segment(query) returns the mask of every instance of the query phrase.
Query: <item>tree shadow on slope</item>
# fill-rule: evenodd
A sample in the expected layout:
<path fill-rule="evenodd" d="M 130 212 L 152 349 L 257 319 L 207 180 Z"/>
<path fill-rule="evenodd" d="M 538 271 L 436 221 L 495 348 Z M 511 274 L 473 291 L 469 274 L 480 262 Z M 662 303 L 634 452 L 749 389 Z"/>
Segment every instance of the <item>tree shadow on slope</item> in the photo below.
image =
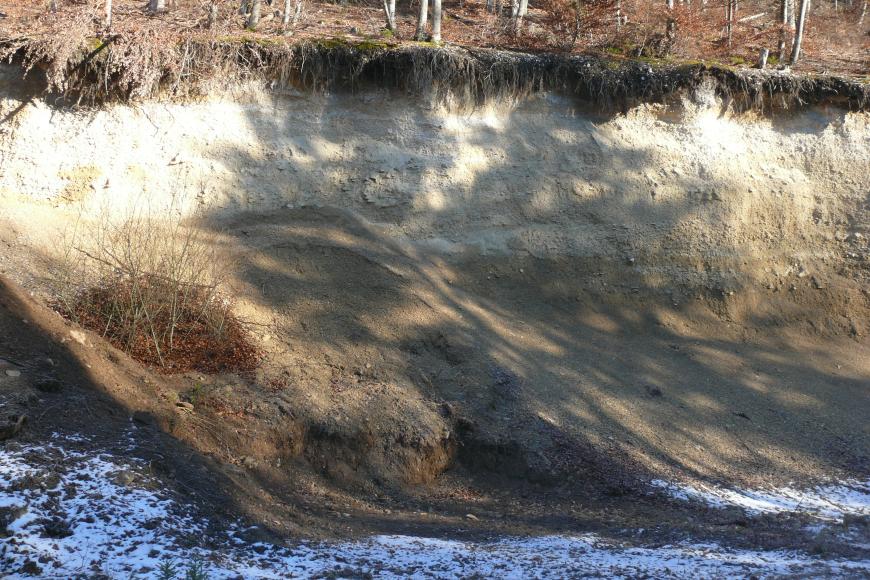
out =
<path fill-rule="evenodd" d="M 867 434 L 855 405 L 866 389 L 866 368 L 858 362 L 843 374 L 822 358 L 837 356 L 836 347 L 772 332 L 749 339 L 765 319 L 743 324 L 732 316 L 749 290 L 739 278 L 722 275 L 745 259 L 721 230 L 734 211 L 717 201 L 739 185 L 738 176 L 720 177 L 713 189 L 703 177 L 676 176 L 671 187 L 691 193 L 687 198 L 655 192 L 655 175 L 666 170 L 666 153 L 648 145 L 626 148 L 605 138 L 589 118 L 562 117 L 584 140 L 564 140 L 558 126 L 530 141 L 533 127 L 517 113 L 468 135 L 444 127 L 463 120 L 430 113 L 393 116 L 386 107 L 378 109 L 367 139 L 352 122 L 353 112 L 324 99 L 310 121 L 299 121 L 305 107 L 291 115 L 252 114 L 251 125 L 262 138 L 257 157 L 245 151 L 223 151 L 220 161 L 250 175 L 254 196 L 263 182 L 292 188 L 288 209 L 224 218 L 216 213 L 210 226 L 229 234 L 230 244 L 249 257 L 239 275 L 255 305 L 275 315 L 273 328 L 283 351 L 266 365 L 287 375 L 293 404 L 313 396 L 320 422 L 382 421 L 373 430 L 404 446 L 390 425 L 403 422 L 403 397 L 422 402 L 431 423 L 437 413 L 457 439 L 459 460 L 469 466 L 545 482 L 616 478 L 634 464 L 705 478 L 731 480 L 759 473 L 786 478 L 838 467 L 866 474 Z M 655 261 L 662 251 L 678 257 L 679 231 L 691 217 L 725 248 L 725 255 L 685 256 L 665 264 Z M 304 154 L 300 167 L 275 180 L 268 153 L 281 151 L 288 140 Z M 560 169 L 552 177 L 534 169 L 539 163 Z M 686 282 L 673 282 L 672 273 L 686 273 Z M 860 354 L 867 346 L 846 341 Z M 419 129 L 409 142 L 407 127 Z"/>
<path fill-rule="evenodd" d="M 323 496 L 303 497 L 305 510 L 341 510 L 341 502 L 387 495 L 399 501 L 462 508 L 464 487 L 484 496 L 515 478 L 573 501 L 590 485 L 604 494 L 635 490 L 626 476 L 676 473 L 732 481 L 751 472 L 788 478 L 839 467 L 866 474 L 867 434 L 863 422 L 867 367 L 858 360 L 866 345 L 751 333 L 766 320 L 743 324 L 736 315 L 749 288 L 726 272 L 744 259 L 722 226 L 735 216 L 721 201 L 740 176 L 718 177 L 715 191 L 700 176 L 674 175 L 668 187 L 656 189 L 655 176 L 666 170 L 667 154 L 648 142 L 626 143 L 598 130 L 596 120 L 566 109 L 544 136 L 519 112 L 463 130 L 467 118 L 424 111 L 396 116 L 384 108 L 364 130 L 342 103 L 314 99 L 287 113 L 279 102 L 271 114 L 250 110 L 250 128 L 257 141 L 250 149 L 219 148 L 202 151 L 236 178 L 229 212 L 215 211 L 205 225 L 221 233 L 229 251 L 240 255 L 239 288 L 268 356 L 255 385 L 224 377 L 207 389 L 204 411 L 191 419 L 205 436 L 194 444 L 228 463 L 254 465 L 232 481 L 252 494 L 239 509 L 265 521 L 267 509 L 250 509 L 257 500 L 277 511 L 297 500 L 300 487 L 320 484 L 312 470 L 341 485 L 327 491 L 331 507 L 317 506 Z M 679 252 L 688 219 L 728 252 L 697 257 Z M 355 99 L 362 111 L 381 106 L 386 95 Z M 437 486 L 457 473 L 461 475 L 442 493 Z M 221 400 L 221 388 L 238 393 Z M 692 192 L 687 203 L 675 190 Z M 191 391 L 198 380 L 182 377 Z M 237 213 L 262 206 L 272 211 Z M 384 517 L 384 530 L 396 523 Z"/>

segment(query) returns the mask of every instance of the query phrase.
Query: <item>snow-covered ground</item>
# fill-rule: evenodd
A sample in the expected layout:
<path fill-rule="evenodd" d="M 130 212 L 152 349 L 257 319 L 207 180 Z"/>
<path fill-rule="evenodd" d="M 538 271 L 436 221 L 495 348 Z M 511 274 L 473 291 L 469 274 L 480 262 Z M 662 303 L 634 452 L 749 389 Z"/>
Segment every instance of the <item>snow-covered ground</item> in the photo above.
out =
<path fill-rule="evenodd" d="M 684 543 L 662 547 L 631 547 L 590 534 L 531 538 L 504 538 L 478 542 L 399 536 L 377 536 L 361 541 L 325 543 L 294 542 L 282 548 L 244 542 L 239 529 L 207 535 L 208 522 L 161 490 L 154 480 L 144 474 L 143 466 L 116 456 L 73 451 L 60 439 L 44 446 L 0 446 L 0 573 L 12 578 L 34 576 L 67 578 L 101 573 L 113 578 L 156 578 L 161 567 L 173 563 L 180 579 L 191 562 L 202 562 L 210 578 L 280 578 L 322 575 L 339 578 L 369 574 L 378 578 L 447 578 L 480 576 L 490 578 L 569 578 L 595 574 L 605 577 L 703 577 L 718 578 L 796 574 L 808 576 L 864 576 L 870 573 L 870 561 L 822 560 L 797 552 L 736 550 L 713 544 Z"/>
<path fill-rule="evenodd" d="M 657 480 L 652 482 L 654 486 L 664 489 L 670 495 L 678 499 L 699 501 L 716 508 L 739 507 L 750 513 L 797 513 L 806 514 L 817 520 L 842 523 L 844 516 L 870 516 L 870 481 L 850 481 L 820 486 L 804 490 L 787 487 L 758 490 L 735 489 L 705 484 L 678 484 Z"/>

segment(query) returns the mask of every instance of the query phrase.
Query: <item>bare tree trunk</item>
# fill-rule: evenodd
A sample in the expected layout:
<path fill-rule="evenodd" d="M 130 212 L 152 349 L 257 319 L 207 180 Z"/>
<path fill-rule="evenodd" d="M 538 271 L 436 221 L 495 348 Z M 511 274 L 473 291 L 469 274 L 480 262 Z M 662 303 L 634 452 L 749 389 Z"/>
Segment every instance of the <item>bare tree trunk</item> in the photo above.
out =
<path fill-rule="evenodd" d="M 863 24 L 864 20 L 866 16 L 868 7 L 868 0 L 864 0 L 861 13 L 858 22 L 858 26 L 864 25 Z"/>
<path fill-rule="evenodd" d="M 304 0 L 295 0 L 294 14 L 292 20 L 291 24 L 295 27 L 298 23 L 301 17 L 303 10 L 304 4 Z"/>
<path fill-rule="evenodd" d="M 396 29 L 395 13 L 396 7 L 396 0 L 383 0 L 383 6 L 385 14 L 386 20 L 386 28 L 395 33 Z"/>
<path fill-rule="evenodd" d="M 800 56 L 801 46 L 809 4 L 809 0 L 801 0 L 800 5 L 800 11 L 797 17 L 797 22 L 790 63 L 792 65 L 796 64 Z"/>
<path fill-rule="evenodd" d="M 166 11 L 166 0 L 150 0 L 149 10 L 154 13 L 162 12 Z"/>
<path fill-rule="evenodd" d="M 758 63 L 758 68 L 764 70 L 762 69 L 766 69 L 769 56 L 769 51 L 767 48 L 763 48 L 760 52 Z"/>
<path fill-rule="evenodd" d="M 425 40 L 428 17 L 428 0 L 420 0 L 420 7 L 415 35 L 415 39 L 419 41 Z"/>
<path fill-rule="evenodd" d="M 621 0 L 616 0 L 616 30 L 618 34 L 621 29 L 622 21 L 621 4 Z"/>
<path fill-rule="evenodd" d="M 431 40 L 434 43 L 440 43 L 441 41 L 442 6 L 442 0 L 433 0 L 432 36 Z"/>
<path fill-rule="evenodd" d="M 525 18 L 528 12 L 528 0 L 520 0 L 520 4 L 519 9 L 517 25 L 517 32 L 520 32 L 522 28 L 524 18 Z"/>
<path fill-rule="evenodd" d="M 676 23 L 673 16 L 674 6 L 674 0 L 667 0 L 668 19 L 667 20 L 666 35 L 669 40 L 673 40 L 675 37 L 676 27 Z"/>
<path fill-rule="evenodd" d="M 574 28 L 572 38 L 571 47 L 573 47 L 576 43 L 581 31 L 582 4 L 582 0 L 574 0 Z"/>
<path fill-rule="evenodd" d="M 54 13 L 55 12 L 59 9 L 57 0 L 51 0 L 49 7 L 50 12 Z"/>
<path fill-rule="evenodd" d="M 250 13 L 247 20 L 246 25 L 247 29 L 255 30 L 259 24 L 261 12 L 261 8 L 262 0 L 251 0 L 250 5 Z"/>
<path fill-rule="evenodd" d="M 246 17 L 249 11 L 249 0 L 241 0 L 240 4 L 239 13 L 239 14 Z"/>
<path fill-rule="evenodd" d="M 289 27 L 291 20 L 291 0 L 285 0 L 284 5 L 282 19 L 282 30 L 286 31 Z"/>
<path fill-rule="evenodd" d="M 112 24 L 113 0 L 106 0 L 105 5 L 105 26 L 107 29 L 111 28 Z"/>
<path fill-rule="evenodd" d="M 787 41 L 787 35 L 789 15 L 789 0 L 781 0 L 780 8 L 781 24 L 781 29 L 777 55 L 778 60 L 781 61 L 785 58 L 785 53 Z"/>
<path fill-rule="evenodd" d="M 726 28 L 726 32 L 727 44 L 730 48 L 732 41 L 733 25 L 734 17 L 733 8 L 733 4 L 732 0 L 725 0 Z"/>
<path fill-rule="evenodd" d="M 217 5 L 216 0 L 212 0 L 209 6 L 208 15 L 208 21 L 207 25 L 208 29 L 212 29 L 215 25 L 218 17 L 218 9 Z"/>

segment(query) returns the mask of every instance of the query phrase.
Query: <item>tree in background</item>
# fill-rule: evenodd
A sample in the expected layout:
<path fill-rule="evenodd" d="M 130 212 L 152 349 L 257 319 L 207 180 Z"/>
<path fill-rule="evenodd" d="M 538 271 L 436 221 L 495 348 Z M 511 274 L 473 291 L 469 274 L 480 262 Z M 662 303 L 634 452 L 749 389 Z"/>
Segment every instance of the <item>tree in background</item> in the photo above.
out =
<path fill-rule="evenodd" d="M 432 5 L 432 28 L 431 41 L 435 43 L 440 43 L 441 41 L 442 8 L 442 0 L 433 0 Z"/>
<path fill-rule="evenodd" d="M 428 0 L 420 0 L 419 12 L 414 40 L 421 41 L 425 40 L 428 16 Z"/>
<path fill-rule="evenodd" d="M 785 59 L 787 40 L 788 41 L 787 35 L 789 30 L 789 21 L 791 10 L 790 0 L 780 0 L 780 22 L 781 28 L 777 54 L 780 61 Z"/>
<path fill-rule="evenodd" d="M 250 0 L 250 11 L 246 23 L 246 27 L 251 30 L 255 30 L 259 24 L 261 16 L 261 10 L 262 0 Z"/>
<path fill-rule="evenodd" d="M 207 28 L 212 29 L 215 25 L 217 20 L 218 14 L 218 8 L 216 0 L 211 0 L 208 10 L 208 17 Z"/>
<path fill-rule="evenodd" d="M 800 56 L 801 48 L 810 0 L 800 0 L 800 11 L 797 17 L 797 21 L 796 28 L 790 61 L 790 64 L 793 65 L 797 63 Z"/>
<path fill-rule="evenodd" d="M 303 8 L 303 0 L 294 0 L 294 7 L 291 18 L 291 0 L 285 0 L 282 21 L 282 29 L 286 32 L 290 26 L 295 27 L 297 24 L 301 16 Z"/>
<path fill-rule="evenodd" d="M 428 39 L 435 43 L 441 43 L 442 5 L 442 0 L 432 0 L 432 32 Z M 427 28 L 429 0 L 420 0 L 420 4 L 415 35 L 415 40 L 422 41 L 426 40 L 426 28 Z"/>
<path fill-rule="evenodd" d="M 383 0 L 383 6 L 385 14 L 386 22 L 386 28 L 392 32 L 396 32 L 396 0 Z"/>

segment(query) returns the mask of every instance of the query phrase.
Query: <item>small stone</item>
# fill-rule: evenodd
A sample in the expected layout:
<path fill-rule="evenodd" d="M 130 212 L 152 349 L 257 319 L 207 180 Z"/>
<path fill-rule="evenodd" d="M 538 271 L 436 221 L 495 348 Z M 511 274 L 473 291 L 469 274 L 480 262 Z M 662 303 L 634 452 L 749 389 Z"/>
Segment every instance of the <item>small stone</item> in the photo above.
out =
<path fill-rule="evenodd" d="M 19 370 L 10 369 L 6 369 L 8 370 L 5 370 L 5 374 L 9 377 L 15 378 L 16 377 L 20 377 L 21 373 Z"/>
<path fill-rule="evenodd" d="M 69 334 L 72 339 L 77 342 L 83 346 L 87 346 L 86 334 L 82 331 L 78 330 L 71 330 Z"/>
<path fill-rule="evenodd" d="M 181 410 L 186 411 L 193 412 L 194 408 L 194 406 L 192 403 L 184 401 L 180 401 L 176 403 L 176 407 Z"/>
<path fill-rule="evenodd" d="M 131 471 L 127 470 L 122 470 L 113 475 L 115 476 L 113 478 L 116 484 L 126 487 L 130 485 L 135 481 L 136 477 Z"/>
<path fill-rule="evenodd" d="M 479 519 L 478 517 L 473 514 L 470 513 L 465 515 L 466 518 L 473 521 L 478 521 Z"/>

